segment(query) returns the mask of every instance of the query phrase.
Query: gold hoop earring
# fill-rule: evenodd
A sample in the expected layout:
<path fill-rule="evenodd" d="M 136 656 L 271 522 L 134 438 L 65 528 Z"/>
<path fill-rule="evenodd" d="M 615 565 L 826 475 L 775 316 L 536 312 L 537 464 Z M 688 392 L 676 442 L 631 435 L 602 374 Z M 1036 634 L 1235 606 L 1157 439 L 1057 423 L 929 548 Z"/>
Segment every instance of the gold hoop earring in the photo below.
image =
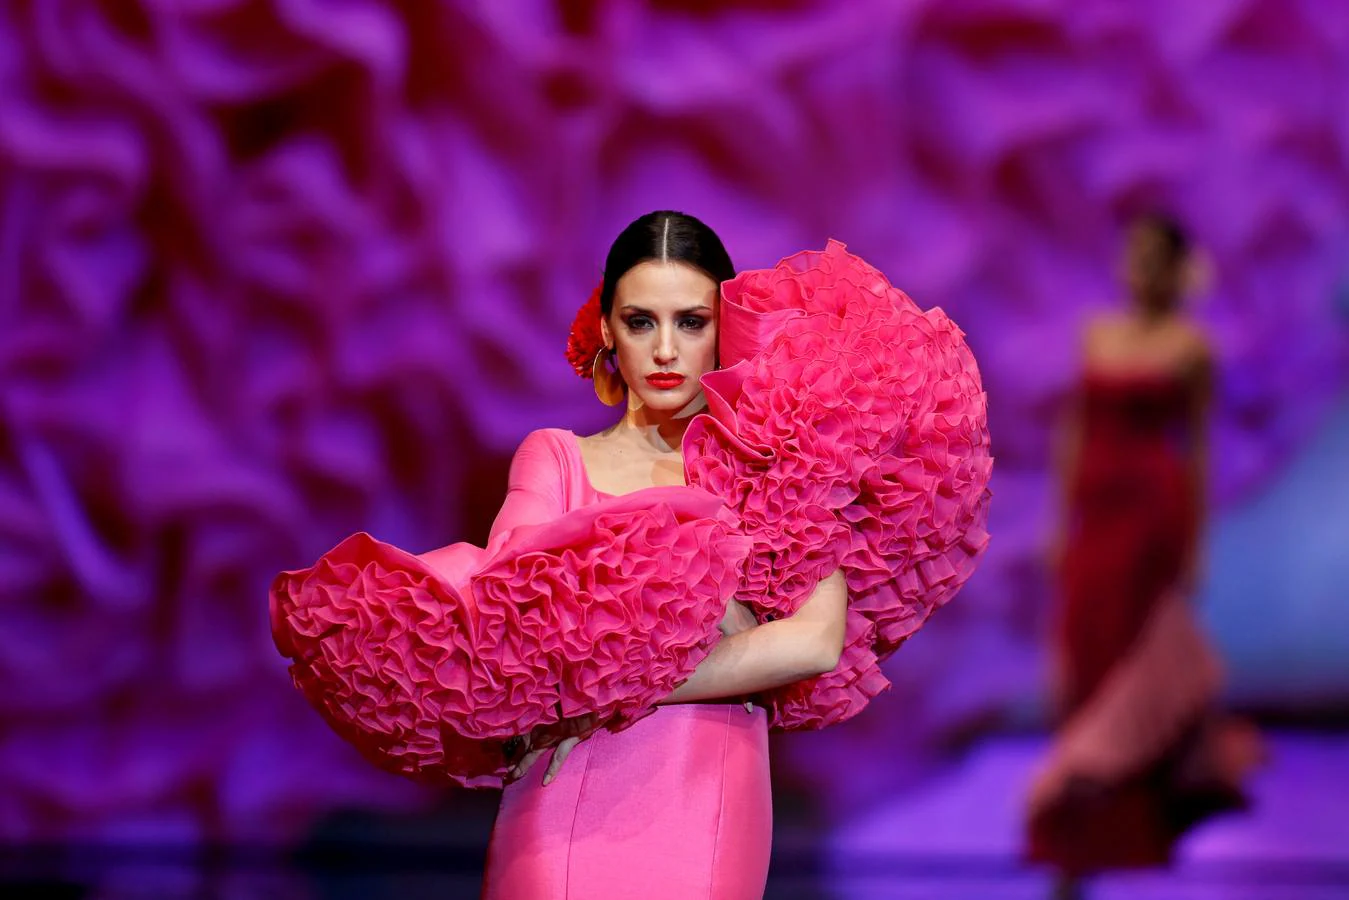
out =
<path fill-rule="evenodd" d="M 615 352 L 605 347 L 596 354 L 592 367 L 592 373 L 595 393 L 600 401 L 608 406 L 616 406 L 622 403 L 625 397 L 623 380 L 616 366 L 612 371 L 606 363 L 606 354 L 612 357 Z"/>

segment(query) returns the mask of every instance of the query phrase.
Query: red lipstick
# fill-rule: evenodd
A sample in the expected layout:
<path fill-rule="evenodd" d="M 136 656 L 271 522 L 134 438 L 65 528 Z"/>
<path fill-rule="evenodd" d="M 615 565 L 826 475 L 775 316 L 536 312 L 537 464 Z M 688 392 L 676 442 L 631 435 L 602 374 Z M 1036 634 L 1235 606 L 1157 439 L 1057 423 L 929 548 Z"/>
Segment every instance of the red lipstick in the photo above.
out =
<path fill-rule="evenodd" d="M 681 385 L 685 380 L 685 376 L 677 373 L 658 372 L 649 375 L 645 378 L 649 384 L 658 389 L 667 390 L 675 388 Z"/>

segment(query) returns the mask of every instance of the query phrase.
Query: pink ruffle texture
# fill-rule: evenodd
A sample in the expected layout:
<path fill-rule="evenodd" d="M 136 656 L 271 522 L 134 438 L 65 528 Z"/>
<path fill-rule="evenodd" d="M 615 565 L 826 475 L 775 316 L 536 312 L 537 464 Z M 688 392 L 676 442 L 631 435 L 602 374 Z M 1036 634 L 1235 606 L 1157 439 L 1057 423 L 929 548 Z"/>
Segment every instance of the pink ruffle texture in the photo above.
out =
<path fill-rule="evenodd" d="M 771 269 L 745 272 L 723 286 L 721 369 L 704 377 L 710 412 L 693 423 L 684 444 L 688 480 L 728 499 L 753 543 L 737 598 L 752 605 L 761 620 L 792 614 L 820 579 L 842 566 L 850 594 L 844 656 L 834 672 L 769 694 L 775 728 L 818 728 L 848 719 L 889 684 L 878 666 L 968 579 L 988 541 L 986 527 L 991 467 L 985 397 L 976 365 L 959 328 L 938 308 L 924 312 L 874 268 L 832 240 L 822 252 L 806 251 L 787 258 Z"/>
<path fill-rule="evenodd" d="M 476 787 L 498 787 L 507 768 L 502 741 L 592 711 L 611 728 L 622 728 L 651 711 L 655 702 L 687 678 L 711 648 L 749 544 L 719 499 L 699 489 L 657 488 L 587 506 L 546 524 L 523 526 L 499 535 L 487 549 L 459 543 L 417 557 L 362 533 L 349 537 L 310 568 L 279 574 L 271 589 L 271 627 L 276 646 L 290 660 L 294 683 L 336 731 L 382 768 L 422 780 Z"/>

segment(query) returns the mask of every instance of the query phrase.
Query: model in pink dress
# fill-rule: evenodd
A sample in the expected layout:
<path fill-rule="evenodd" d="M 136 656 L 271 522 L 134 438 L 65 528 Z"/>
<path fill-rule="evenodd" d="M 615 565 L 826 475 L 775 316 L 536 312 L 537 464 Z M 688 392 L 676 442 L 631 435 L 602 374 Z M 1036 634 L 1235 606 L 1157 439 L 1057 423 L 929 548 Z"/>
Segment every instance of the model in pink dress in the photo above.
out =
<path fill-rule="evenodd" d="M 417 557 L 363 535 L 348 539 L 309 569 L 279 575 L 272 592 L 273 633 L 299 687 L 336 730 L 380 766 L 418 779 L 505 787 L 483 890 L 487 898 L 746 898 L 762 896 L 771 829 L 766 729 L 816 728 L 848 719 L 888 684 L 878 665 L 958 590 L 984 548 L 990 460 L 982 388 L 960 331 L 938 310 L 922 311 L 875 270 L 836 243 L 736 277 L 721 243 L 705 225 L 680 213 L 658 212 L 632 222 L 609 251 L 602 286 L 578 317 L 568 354 L 578 371 L 594 378 L 600 399 L 625 409 L 616 426 L 588 438 L 553 429 L 533 432 L 516 452 L 507 498 L 485 549 L 458 543 Z"/>
<path fill-rule="evenodd" d="M 546 787 L 543 764 L 531 767 L 523 778 L 506 786 L 490 846 L 484 898 L 501 898 L 745 898 L 762 896 L 768 868 L 772 809 L 770 790 L 766 711 L 759 705 L 712 703 L 668 705 L 621 732 L 601 730 L 578 744 Z M 605 498 L 589 483 L 576 435 L 562 430 L 541 430 L 527 437 L 513 460 L 508 497 L 493 527 L 494 535 L 522 523 L 544 522 Z"/>

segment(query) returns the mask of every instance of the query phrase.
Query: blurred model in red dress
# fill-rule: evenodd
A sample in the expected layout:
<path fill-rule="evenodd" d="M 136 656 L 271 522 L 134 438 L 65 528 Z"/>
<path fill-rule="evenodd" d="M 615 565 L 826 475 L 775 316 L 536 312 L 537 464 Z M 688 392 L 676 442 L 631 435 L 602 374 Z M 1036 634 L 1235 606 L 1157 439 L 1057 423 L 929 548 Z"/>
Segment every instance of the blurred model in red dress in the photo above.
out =
<path fill-rule="evenodd" d="M 1055 684 L 1062 723 L 1049 757 L 1032 790 L 1029 814 L 1029 855 L 1060 870 L 1060 896 L 1078 896 L 1078 877 L 1104 869 L 1165 865 L 1183 831 L 1210 815 L 1245 803 L 1239 781 L 1258 755 L 1257 738 L 1248 727 L 1216 716 L 1213 706 L 1221 676 L 1218 660 L 1200 632 L 1189 604 L 1197 578 L 1205 517 L 1212 351 L 1204 332 L 1180 312 L 1184 283 L 1194 268 L 1185 235 L 1175 223 L 1155 216 L 1135 222 L 1128 233 L 1124 272 L 1131 302 L 1127 311 L 1094 319 L 1085 329 L 1082 380 L 1065 433 L 1061 465 L 1064 507 L 1055 561 L 1061 597 L 1054 637 Z"/>

